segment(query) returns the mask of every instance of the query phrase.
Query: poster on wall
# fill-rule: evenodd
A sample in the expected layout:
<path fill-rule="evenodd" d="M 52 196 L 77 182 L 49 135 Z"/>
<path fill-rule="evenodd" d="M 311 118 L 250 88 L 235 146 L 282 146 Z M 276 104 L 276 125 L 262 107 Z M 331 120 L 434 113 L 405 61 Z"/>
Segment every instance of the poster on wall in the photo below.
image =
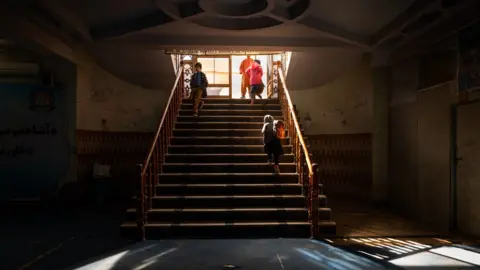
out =
<path fill-rule="evenodd" d="M 0 169 L 2 173 L 2 179 L 0 179 L 0 195 L 1 199 L 44 197 L 54 192 L 60 179 L 65 176 L 65 169 L 68 164 L 68 144 L 64 92 L 60 88 L 36 84 L 0 84 L 0 114 L 2 118 L 0 122 Z"/>
<path fill-rule="evenodd" d="M 459 59 L 458 82 L 458 90 L 463 91 L 480 90 L 480 23 L 477 23 L 462 30 L 459 34 Z"/>

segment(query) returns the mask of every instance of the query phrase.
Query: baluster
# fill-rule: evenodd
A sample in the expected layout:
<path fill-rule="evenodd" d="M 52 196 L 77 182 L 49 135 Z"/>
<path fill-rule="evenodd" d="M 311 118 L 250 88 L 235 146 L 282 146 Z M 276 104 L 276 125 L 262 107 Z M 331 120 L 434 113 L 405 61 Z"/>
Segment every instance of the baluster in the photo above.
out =
<path fill-rule="evenodd" d="M 145 226 L 144 228 L 145 220 L 145 202 L 144 198 L 145 198 L 144 182 L 145 180 L 143 174 L 142 176 L 143 166 L 144 165 L 140 164 L 137 167 L 137 171 L 140 177 L 140 182 L 138 186 L 137 187 L 138 204 L 137 209 L 137 227 L 139 230 L 140 237 L 144 240 L 145 240 Z"/>
<path fill-rule="evenodd" d="M 164 127 L 161 131 L 160 138 L 161 149 L 160 160 L 160 164 L 162 164 L 163 165 L 165 161 L 165 156 L 167 144 L 166 143 L 166 132 Z M 160 172 L 162 172 L 162 169 L 160 169 Z"/>
<path fill-rule="evenodd" d="M 310 206 L 311 210 L 311 236 L 315 239 L 318 235 L 318 229 L 319 217 L 318 212 L 319 200 L 318 196 L 319 196 L 318 170 L 318 167 L 316 163 L 312 164 L 312 169 L 313 173 L 311 174 L 309 178 L 311 191 L 310 199 L 311 201 Z"/>
<path fill-rule="evenodd" d="M 154 173 L 153 178 L 154 180 L 153 193 L 156 197 L 156 187 L 158 176 L 160 170 L 159 169 L 161 165 L 159 162 L 159 155 L 160 147 L 158 143 L 156 143 L 154 153 Z"/>
<path fill-rule="evenodd" d="M 151 163 L 148 166 L 148 206 L 146 210 L 148 210 L 152 208 L 152 196 L 153 198 L 152 189 L 152 183 L 153 169 Z M 146 212 L 145 211 L 145 216 L 146 216 Z M 144 218 L 146 219 L 148 217 Z"/>

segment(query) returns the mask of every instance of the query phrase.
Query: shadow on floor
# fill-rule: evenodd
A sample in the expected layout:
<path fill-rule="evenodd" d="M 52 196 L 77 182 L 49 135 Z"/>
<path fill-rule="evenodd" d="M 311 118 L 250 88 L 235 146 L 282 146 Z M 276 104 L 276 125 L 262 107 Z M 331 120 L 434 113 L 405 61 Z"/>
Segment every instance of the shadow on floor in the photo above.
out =
<path fill-rule="evenodd" d="M 63 269 L 81 261 L 124 247 L 132 243 L 119 237 L 119 227 L 125 217 L 125 206 L 117 203 L 100 206 L 78 206 L 57 204 L 20 206 L 16 205 L 2 205 L 2 217 L 0 221 L 0 237 L 3 243 L 1 269 L 44 270 Z"/>
<path fill-rule="evenodd" d="M 119 235 L 119 225 L 124 221 L 126 205 L 111 203 L 103 207 L 54 205 L 20 207 L 16 206 L 3 207 L 0 223 L 0 235 L 3 244 L 1 269 L 38 270 L 69 269 L 81 270 L 146 269 L 233 269 L 237 267 L 241 269 L 300 269 L 304 270 L 313 269 L 383 269 L 383 266 L 372 261 L 320 242 L 306 239 L 231 240 L 178 240 L 148 241 L 136 243 L 122 239 Z"/>
<path fill-rule="evenodd" d="M 317 269 L 349 270 L 358 269 L 385 269 L 383 266 L 366 259 L 316 241 L 305 239 L 265 239 L 249 240 L 227 239 L 223 240 L 181 240 L 147 241 L 133 245 L 124 250 L 94 259 L 72 268 L 72 270 L 86 270 L 129 269 L 140 270 L 144 269 L 195 270 L 218 269 L 252 269 L 273 270 L 300 269 L 304 270 Z"/>

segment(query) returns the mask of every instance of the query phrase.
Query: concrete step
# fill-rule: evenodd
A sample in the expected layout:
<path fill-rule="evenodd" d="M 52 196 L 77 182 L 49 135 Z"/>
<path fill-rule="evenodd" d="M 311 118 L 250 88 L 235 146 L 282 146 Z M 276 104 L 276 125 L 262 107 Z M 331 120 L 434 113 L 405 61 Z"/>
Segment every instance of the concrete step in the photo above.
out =
<path fill-rule="evenodd" d="M 261 136 L 261 129 L 174 129 L 173 134 L 174 137 L 207 137 L 211 136 L 228 137 L 233 137 L 237 136 L 242 137 L 252 137 Z M 286 130 L 286 136 L 288 136 L 288 130 Z"/>
<path fill-rule="evenodd" d="M 263 194 L 272 195 L 278 194 L 279 195 L 298 195 L 302 194 L 302 186 L 297 183 L 261 183 L 249 184 L 251 183 L 243 184 L 162 184 L 156 184 L 156 194 L 159 195 L 178 196 L 199 195 L 229 195 L 244 194 L 259 195 Z"/>
<path fill-rule="evenodd" d="M 154 196 L 152 200 L 153 208 L 173 208 L 177 209 L 188 208 L 213 208 L 217 207 L 222 208 L 237 208 L 288 207 L 306 207 L 306 198 L 302 195 L 251 195 L 201 195 L 179 196 Z M 326 207 L 326 197 L 323 195 L 319 195 L 319 207 Z"/>
<path fill-rule="evenodd" d="M 199 222 L 197 221 L 222 222 L 255 221 L 263 220 L 264 221 L 303 221 L 308 220 L 308 213 L 307 209 L 302 207 L 298 208 L 285 208 L 280 208 L 197 208 L 174 209 L 162 208 L 152 209 L 147 212 L 149 222 L 173 222 L 177 223 L 184 222 Z M 321 221 L 326 221 L 330 220 L 330 214 L 331 210 L 328 208 L 319 208 L 319 217 Z M 135 208 L 127 209 L 127 221 L 135 222 L 137 213 Z"/>
<path fill-rule="evenodd" d="M 263 145 L 263 136 L 248 137 L 242 136 L 228 137 L 212 136 L 210 137 L 175 137 L 171 138 L 171 145 L 181 145 L 185 144 L 190 145 L 210 145 L 208 144 L 217 145 Z M 282 144 L 286 145 L 290 144 L 290 138 L 286 138 L 281 140 Z"/>
<path fill-rule="evenodd" d="M 264 145 L 171 145 L 168 150 L 169 153 L 176 154 L 200 154 L 204 153 L 211 154 L 264 154 Z M 285 154 L 292 153 L 292 145 L 284 145 L 283 148 Z"/>
<path fill-rule="evenodd" d="M 260 220 L 265 221 L 287 221 L 285 220 L 294 221 L 292 220 L 303 221 L 308 220 L 308 213 L 307 208 L 299 208 L 206 208 L 208 209 L 200 208 L 171 209 L 163 208 L 152 209 L 147 212 L 149 222 L 174 222 L 178 223 L 183 222 L 207 221 L 220 222 L 256 221 Z M 321 208 L 319 210 L 320 220 L 330 220 L 330 208 Z M 135 208 L 127 209 L 127 221 L 135 222 L 137 213 Z"/>
<path fill-rule="evenodd" d="M 165 163 L 162 168 L 164 173 L 269 173 L 273 173 L 273 166 L 265 162 L 263 163 L 232 163 L 228 164 L 224 163 Z M 292 173 L 296 172 L 296 164 L 292 163 L 280 163 L 280 171 L 288 173 Z"/>
<path fill-rule="evenodd" d="M 267 222 L 258 221 L 256 222 L 235 222 L 231 223 L 221 222 L 203 222 L 161 223 L 148 223 L 145 228 L 146 234 L 148 239 L 179 238 L 280 238 L 306 238 L 310 236 L 310 224 L 306 221 L 299 221 Z M 320 235 L 335 235 L 336 230 L 336 226 L 335 222 L 329 221 L 318 222 Z M 132 222 L 127 222 L 121 225 L 123 234 L 130 237 L 138 237 L 138 231 L 136 223 Z"/>
<path fill-rule="evenodd" d="M 275 118 L 282 116 L 282 110 L 244 110 L 234 109 L 228 110 L 214 109 L 210 109 L 202 108 L 199 112 L 199 116 L 259 116 L 263 117 L 268 114 L 273 116 Z M 179 113 L 180 116 L 191 116 L 193 112 L 190 110 L 180 110 Z"/>
<path fill-rule="evenodd" d="M 238 122 L 233 121 L 229 122 L 215 122 L 197 121 L 194 119 L 189 118 L 190 122 L 176 122 L 175 129 L 195 129 L 199 130 L 206 129 L 257 129 L 260 133 L 263 126 L 263 119 L 258 122 Z"/>
<path fill-rule="evenodd" d="M 281 108 L 280 104 L 254 104 L 252 105 L 248 103 L 233 104 L 223 103 L 218 103 L 214 101 L 210 101 L 212 102 L 206 102 L 203 107 L 202 109 L 205 110 L 213 110 L 211 109 L 220 110 L 281 110 Z M 193 104 L 191 103 L 192 102 L 182 103 L 181 108 L 183 110 L 190 110 L 190 112 L 193 108 Z"/>
<path fill-rule="evenodd" d="M 266 154 L 168 154 L 166 157 L 166 162 L 169 163 L 266 163 L 268 158 L 267 158 Z M 287 154 L 280 157 L 280 163 L 294 163 L 294 154 Z"/>
<path fill-rule="evenodd" d="M 184 185 L 193 184 L 248 184 L 271 183 L 281 184 L 282 183 L 298 183 L 298 177 L 297 173 L 287 173 L 283 172 L 277 175 L 273 175 L 272 173 L 204 173 L 185 173 L 162 173 L 159 177 L 158 183 L 163 184 L 186 184 Z"/>
<path fill-rule="evenodd" d="M 205 98 L 207 99 L 202 99 L 204 100 L 206 104 L 212 103 L 219 104 L 241 104 L 250 105 L 250 100 L 248 99 L 235 99 L 215 98 Z M 255 104 L 260 104 L 264 105 L 267 104 L 279 104 L 279 100 L 277 99 L 256 99 Z M 191 100 L 187 99 L 183 99 L 181 104 L 188 104 L 192 102 Z"/>
<path fill-rule="evenodd" d="M 181 115 L 177 117 L 177 123 L 188 122 L 211 122 L 220 123 L 224 122 L 229 123 L 235 122 L 234 123 L 240 122 L 241 123 L 250 123 L 255 122 L 263 124 L 264 119 L 264 115 L 255 116 L 245 115 L 205 115 L 200 112 L 198 116 L 194 116 L 190 114 L 188 115 Z M 283 117 L 276 117 L 275 120 L 283 120 Z"/>

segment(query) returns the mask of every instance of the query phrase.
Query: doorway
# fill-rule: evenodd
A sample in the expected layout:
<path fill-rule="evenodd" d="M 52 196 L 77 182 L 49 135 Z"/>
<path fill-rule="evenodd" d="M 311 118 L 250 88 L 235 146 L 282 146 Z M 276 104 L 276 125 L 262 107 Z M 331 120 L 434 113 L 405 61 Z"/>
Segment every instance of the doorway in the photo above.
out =
<path fill-rule="evenodd" d="M 231 76 L 232 98 L 236 99 L 241 98 L 241 86 L 242 76 L 239 71 L 239 68 L 242 62 L 247 57 L 244 55 L 231 55 L 231 68 L 232 72 Z M 263 73 L 262 80 L 265 85 L 267 85 L 268 79 L 268 61 L 269 55 L 252 55 L 251 58 L 255 60 L 261 60 L 261 66 L 263 69 Z M 262 94 L 262 98 L 267 98 L 267 93 L 266 88 Z M 247 96 L 248 99 L 248 93 Z"/>
<path fill-rule="evenodd" d="M 480 236 L 480 214 L 478 207 L 480 204 L 480 198 L 478 194 L 480 190 L 480 166 L 477 165 L 480 158 L 480 126 L 478 123 L 478 115 L 480 115 L 480 101 L 470 103 L 458 105 L 456 115 L 456 169 L 456 192 L 455 196 L 456 200 L 456 224 L 458 229 L 463 232 L 471 235 Z"/>
<path fill-rule="evenodd" d="M 209 83 L 207 90 L 208 96 L 210 98 L 232 98 L 231 76 L 230 78 L 231 71 L 230 56 L 197 56 L 194 62 L 200 62 L 202 65 L 202 70 L 205 74 Z"/>

